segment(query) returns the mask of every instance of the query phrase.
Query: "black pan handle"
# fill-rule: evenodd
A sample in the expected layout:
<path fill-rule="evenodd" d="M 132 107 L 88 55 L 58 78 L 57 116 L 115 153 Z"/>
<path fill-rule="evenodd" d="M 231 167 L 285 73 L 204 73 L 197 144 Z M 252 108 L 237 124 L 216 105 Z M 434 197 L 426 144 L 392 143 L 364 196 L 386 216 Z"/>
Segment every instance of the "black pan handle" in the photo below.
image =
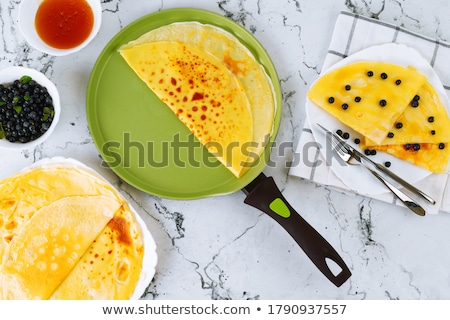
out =
<path fill-rule="evenodd" d="M 283 196 L 274 181 L 273 177 L 266 177 L 263 173 L 255 181 L 255 185 L 247 189 L 249 192 L 244 202 L 266 213 L 279 223 L 292 237 L 321 272 L 334 284 L 339 288 L 352 274 L 343 260 L 331 245 L 305 220 L 293 209 Z M 329 267 L 326 261 L 327 258 L 335 262 L 342 270 L 335 275 Z"/>

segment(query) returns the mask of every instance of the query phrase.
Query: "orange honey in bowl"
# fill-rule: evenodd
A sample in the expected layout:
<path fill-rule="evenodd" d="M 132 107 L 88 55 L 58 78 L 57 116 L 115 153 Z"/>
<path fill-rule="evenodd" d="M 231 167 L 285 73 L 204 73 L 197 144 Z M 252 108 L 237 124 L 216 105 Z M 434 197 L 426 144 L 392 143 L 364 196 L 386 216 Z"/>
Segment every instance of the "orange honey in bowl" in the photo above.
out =
<path fill-rule="evenodd" d="M 48 45 L 57 49 L 70 49 L 76 47 L 85 41 L 89 36 L 93 28 L 94 22 L 94 16 L 92 8 L 86 0 L 43 0 L 37 10 L 35 20 L 35 26 L 38 36 Z"/>

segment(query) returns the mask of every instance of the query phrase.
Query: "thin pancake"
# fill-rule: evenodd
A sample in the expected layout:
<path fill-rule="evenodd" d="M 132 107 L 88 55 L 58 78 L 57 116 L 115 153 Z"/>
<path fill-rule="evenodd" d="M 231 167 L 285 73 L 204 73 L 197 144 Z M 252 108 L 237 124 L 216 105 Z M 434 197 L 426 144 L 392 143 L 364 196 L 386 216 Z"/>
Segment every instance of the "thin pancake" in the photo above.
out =
<path fill-rule="evenodd" d="M 59 286 L 50 298 L 55 299 L 129 299 L 133 293 L 141 273 L 143 258 L 143 243 L 142 234 L 134 214 L 126 202 L 109 183 L 92 171 L 78 166 L 54 164 L 36 167 L 18 173 L 0 182 L 0 253 L 7 249 L 17 236 L 21 234 L 36 212 L 59 201 L 66 199 L 78 199 L 83 202 L 84 196 L 105 197 L 120 204 L 120 208 L 99 234 L 69 274 Z M 0 282 L 5 291 L 5 298 L 17 298 L 22 289 L 15 277 L 7 273 L 3 273 Z M 97 202 L 98 209 L 102 206 L 102 202 Z M 71 227 L 77 230 L 77 225 Z"/>
<path fill-rule="evenodd" d="M 382 151 L 392 155 L 400 159 L 410 162 L 431 172 L 438 173 L 440 174 L 445 172 L 449 164 L 450 154 L 450 144 L 448 143 L 437 144 L 433 143 L 418 143 L 419 148 L 415 149 L 413 145 L 384 145 L 371 147 L 371 149 Z"/>
<path fill-rule="evenodd" d="M 120 51 L 121 55 L 139 77 L 176 115 L 191 131 L 206 148 L 213 154 L 234 174 L 239 178 L 245 171 L 245 165 L 250 157 L 243 147 L 253 141 L 253 121 L 249 103 L 245 92 L 236 77 L 216 58 L 195 47 L 178 42 L 166 41 L 158 41 L 134 46 Z"/>
<path fill-rule="evenodd" d="M 194 22 L 179 22 L 160 27 L 146 33 L 137 39 L 124 45 L 121 49 L 126 49 L 140 44 L 158 41 L 176 41 L 191 45 L 210 54 L 215 57 L 225 65 L 238 79 L 242 85 L 245 91 L 249 101 L 253 117 L 253 138 L 256 148 L 251 150 L 259 156 L 264 149 L 273 130 L 274 117 L 276 109 L 274 90 L 270 79 L 262 66 L 251 52 L 236 37 L 222 29 L 211 25 Z"/>
<path fill-rule="evenodd" d="M 426 82 L 418 91 L 414 99 L 395 122 L 394 126 L 389 131 L 393 134 L 381 141 L 381 145 L 392 145 L 422 143 L 427 143 L 438 144 L 442 142 L 450 142 L 450 120 L 447 111 L 440 98 L 439 95 L 430 83 Z M 365 144 L 370 147 L 376 144 L 368 139 Z"/>
<path fill-rule="evenodd" d="M 307 95 L 310 100 L 353 129 L 379 145 L 386 137 L 397 119 L 407 107 L 426 80 L 425 76 L 414 69 L 388 63 L 370 62 L 356 62 L 333 70 L 321 76 L 313 85 Z"/>
<path fill-rule="evenodd" d="M 48 299 L 53 292 L 67 276 L 87 249 L 111 219 L 120 207 L 120 203 L 115 200 L 105 196 L 89 196 L 85 197 L 66 197 L 52 203 L 36 212 L 17 236 L 13 238 L 6 250 L 2 260 L 1 273 L 3 279 L 2 288 L 4 298 L 11 299 Z"/>
<path fill-rule="evenodd" d="M 65 166 L 44 166 L 20 172 L 0 181 L 0 258 L 3 254 L 3 250 L 13 238 L 31 218 L 35 212 L 51 203 L 64 197 L 84 195 L 107 195 L 115 197 L 113 188 L 97 177 L 82 170 L 73 167 Z"/>
<path fill-rule="evenodd" d="M 129 299 L 132 295 L 140 274 L 142 263 L 141 259 L 143 252 L 143 245 L 141 235 L 135 218 L 128 205 L 124 203 L 94 242 L 82 257 L 78 263 L 52 295 L 50 299 Z"/>

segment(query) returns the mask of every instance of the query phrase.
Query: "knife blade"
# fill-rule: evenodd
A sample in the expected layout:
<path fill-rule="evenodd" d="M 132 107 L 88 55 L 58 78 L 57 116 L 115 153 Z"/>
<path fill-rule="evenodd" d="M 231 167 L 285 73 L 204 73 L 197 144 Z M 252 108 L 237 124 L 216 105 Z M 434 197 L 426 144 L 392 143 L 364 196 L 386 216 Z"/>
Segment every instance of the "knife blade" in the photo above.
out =
<path fill-rule="evenodd" d="M 330 133 L 332 132 L 327 132 L 327 138 L 331 138 L 330 143 L 333 149 L 340 158 L 344 161 L 349 164 L 359 164 L 367 170 L 382 183 L 408 208 L 415 213 L 421 216 L 425 216 L 426 212 L 423 207 L 422 207 L 410 197 L 383 177 L 370 166 L 363 161 L 348 148 L 344 147 L 342 140 L 335 136 Z"/>
<path fill-rule="evenodd" d="M 364 162 L 366 165 L 370 165 L 375 171 L 382 173 L 384 177 L 387 177 L 398 183 L 406 189 L 417 195 L 418 195 L 424 199 L 428 202 L 434 205 L 436 202 L 433 198 L 421 190 L 412 185 L 406 181 L 384 166 L 372 160 L 349 144 L 344 141 L 340 136 L 335 133 L 328 130 L 321 125 L 317 123 L 317 125 L 327 133 L 331 134 L 341 142 L 344 147 L 351 151 L 355 159 L 360 162 Z"/>

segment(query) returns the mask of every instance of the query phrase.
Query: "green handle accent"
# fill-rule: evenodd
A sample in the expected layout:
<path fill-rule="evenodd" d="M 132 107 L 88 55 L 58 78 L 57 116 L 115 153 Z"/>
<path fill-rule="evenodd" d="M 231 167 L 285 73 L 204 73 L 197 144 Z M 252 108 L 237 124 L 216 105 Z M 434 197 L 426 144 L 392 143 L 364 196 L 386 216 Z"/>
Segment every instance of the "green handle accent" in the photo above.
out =
<path fill-rule="evenodd" d="M 289 218 L 291 214 L 290 210 L 281 198 L 276 198 L 269 204 L 269 208 L 274 212 L 280 216 L 284 218 Z"/>
<path fill-rule="evenodd" d="M 280 224 L 292 237 L 296 241 L 306 254 L 322 273 L 334 284 L 339 287 L 351 276 L 351 272 L 343 260 L 330 244 L 305 220 L 297 213 L 283 196 L 272 177 L 267 177 L 262 173 L 247 187 L 251 190 L 248 194 L 244 202 L 264 212 Z M 327 260 L 330 260 L 338 265 L 342 270 L 338 273 L 331 270 Z"/>

